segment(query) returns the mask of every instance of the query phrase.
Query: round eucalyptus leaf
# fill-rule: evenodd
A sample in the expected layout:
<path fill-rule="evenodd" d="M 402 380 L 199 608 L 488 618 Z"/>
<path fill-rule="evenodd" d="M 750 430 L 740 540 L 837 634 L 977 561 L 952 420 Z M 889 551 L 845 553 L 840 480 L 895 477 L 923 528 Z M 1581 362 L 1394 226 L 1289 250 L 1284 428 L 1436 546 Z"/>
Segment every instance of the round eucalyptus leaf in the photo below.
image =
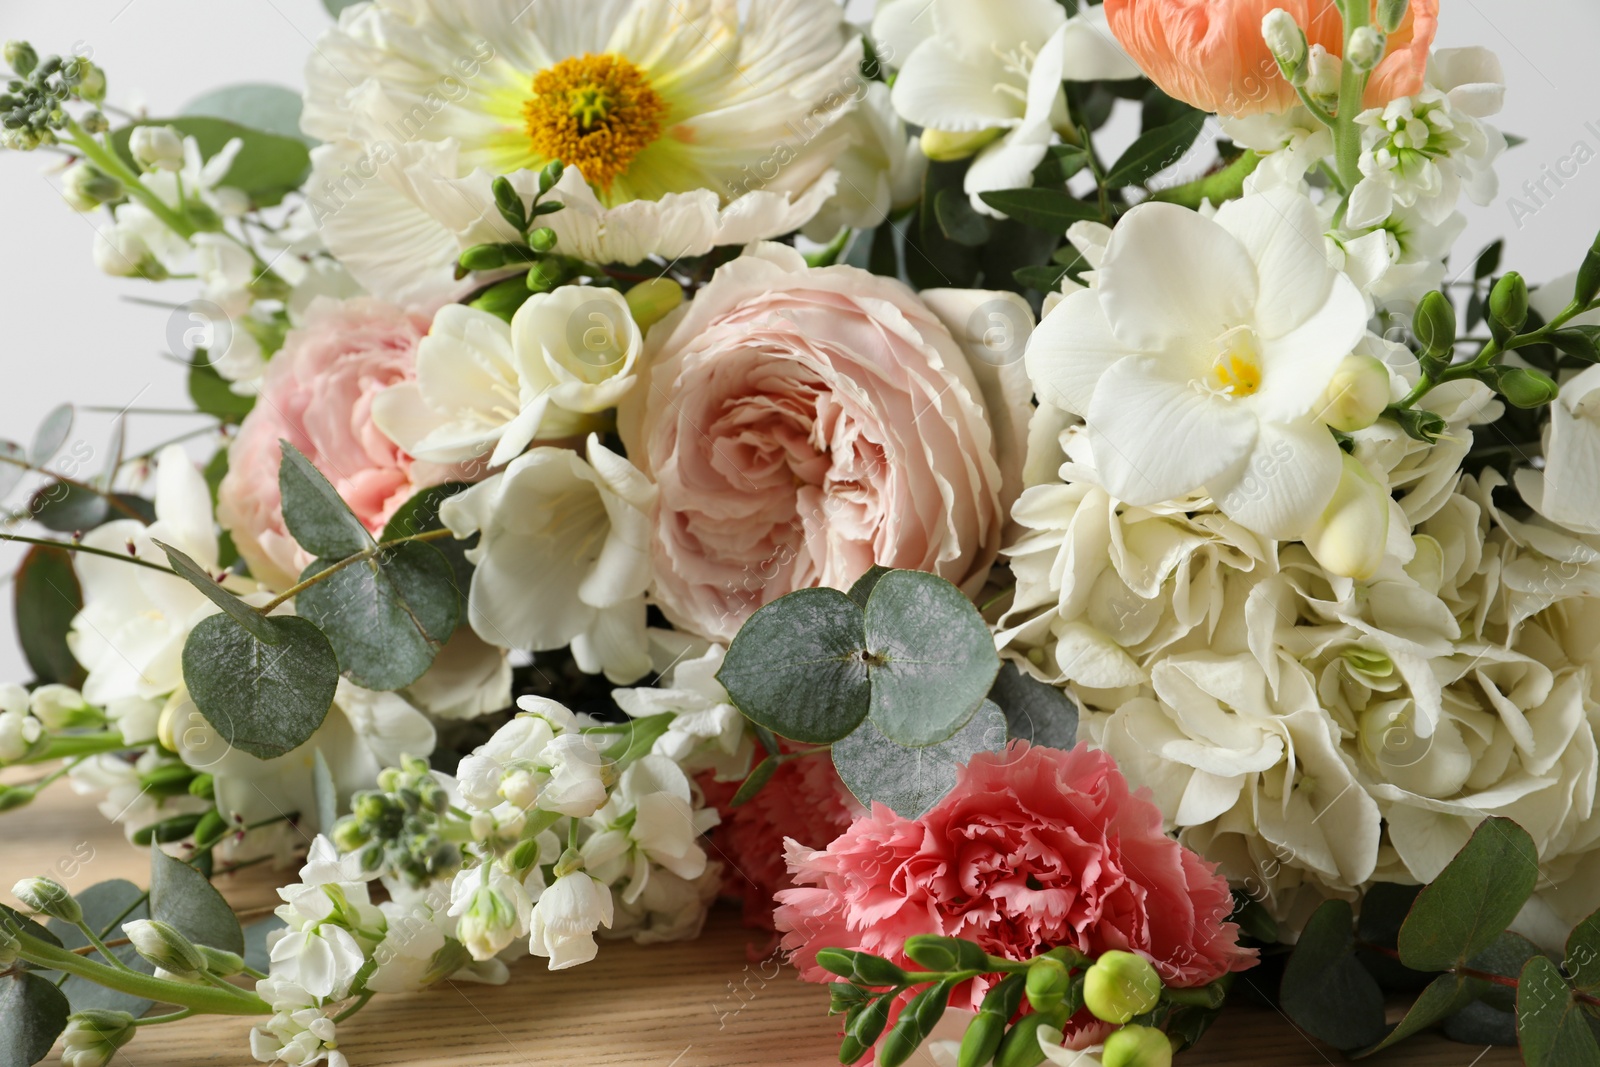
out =
<path fill-rule="evenodd" d="M 1004 713 L 993 703 L 985 700 L 966 726 L 944 742 L 929 746 L 907 747 L 885 737 L 870 719 L 852 734 L 832 746 L 832 759 L 843 782 L 863 805 L 884 803 L 904 818 L 918 818 L 935 805 L 955 785 L 960 767 L 979 753 L 1004 751 L 1007 741 L 1007 722 Z"/>
<path fill-rule="evenodd" d="M 0 979 L 0 1067 L 29 1067 L 45 1058 L 57 1038 L 65 1028 L 71 1008 L 67 997 L 53 982 L 31 972 L 20 971 Z"/>
<path fill-rule="evenodd" d="M 264 620 L 278 640 L 272 645 L 257 639 L 226 613 L 204 618 L 192 631 L 183 650 L 183 676 L 197 710 L 218 733 L 222 742 L 264 760 L 281 756 L 303 744 L 320 727 L 333 703 L 339 676 L 338 660 L 327 639 L 315 625 L 302 617 L 282 616 Z"/>

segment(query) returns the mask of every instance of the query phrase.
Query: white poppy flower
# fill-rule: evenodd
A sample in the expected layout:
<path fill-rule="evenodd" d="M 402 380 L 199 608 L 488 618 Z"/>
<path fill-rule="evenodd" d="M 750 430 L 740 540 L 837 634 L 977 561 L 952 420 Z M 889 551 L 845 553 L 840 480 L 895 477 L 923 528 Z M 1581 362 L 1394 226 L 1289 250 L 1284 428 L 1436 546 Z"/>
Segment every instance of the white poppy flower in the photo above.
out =
<path fill-rule="evenodd" d="M 644 594 L 651 580 L 649 512 L 656 491 L 634 466 L 590 437 L 587 459 L 568 449 L 542 447 L 517 458 L 501 473 L 448 500 L 441 508 L 442 518 L 458 538 L 481 532 L 481 541 L 468 555 L 477 566 L 469 598 L 470 625 L 485 641 L 503 647 L 542 651 L 570 646 L 582 670 L 605 673 L 614 683 L 626 684 L 649 672 L 650 661 L 646 637 Z"/>
<path fill-rule="evenodd" d="M 880 5 L 873 29 L 891 64 L 900 68 L 893 87 L 893 106 L 905 120 L 930 130 L 953 134 L 992 135 L 994 139 L 979 150 L 964 180 L 974 210 L 1000 215 L 979 198 L 981 192 L 1029 186 L 1058 130 L 1070 128 L 1061 82 L 1137 78 L 1141 73 L 1111 34 L 1102 7 L 1090 7 L 1070 18 L 1054 0 L 1012 0 L 1003 4 L 974 0 L 894 0 Z"/>
<path fill-rule="evenodd" d="M 563 970 L 595 959 L 598 949 L 594 934 L 600 927 L 611 927 L 614 916 L 614 903 L 610 889 L 586 872 L 581 870 L 564 875 L 543 891 L 533 909 L 529 949 L 532 954 L 548 958 L 550 970 Z"/>
<path fill-rule="evenodd" d="M 448 465 L 487 459 L 488 467 L 502 466 L 520 454 L 534 438 L 555 439 L 579 435 L 597 427 L 596 414 L 614 406 L 635 384 L 634 369 L 644 342 L 622 295 L 615 290 L 565 285 L 550 293 L 534 295 L 518 309 L 510 324 L 491 313 L 454 303 L 437 312 L 429 333 L 418 345 L 416 379 L 385 389 L 373 402 L 373 419 L 382 432 L 415 458 Z"/>
<path fill-rule="evenodd" d="M 1154 504 L 1203 491 L 1223 512 L 1263 536 L 1293 540 L 1313 524 L 1333 495 L 1341 473 L 1340 449 L 1315 408 L 1333 374 L 1366 334 L 1367 309 L 1360 291 L 1328 262 L 1323 223 L 1309 199 L 1279 190 L 1228 203 L 1211 219 L 1173 205 L 1150 203 L 1134 208 L 1112 234 L 1093 289 L 1069 294 L 1035 332 L 1026 352 L 1027 367 L 1042 400 L 1087 419 L 1098 478 L 1113 497 L 1134 505 Z"/>

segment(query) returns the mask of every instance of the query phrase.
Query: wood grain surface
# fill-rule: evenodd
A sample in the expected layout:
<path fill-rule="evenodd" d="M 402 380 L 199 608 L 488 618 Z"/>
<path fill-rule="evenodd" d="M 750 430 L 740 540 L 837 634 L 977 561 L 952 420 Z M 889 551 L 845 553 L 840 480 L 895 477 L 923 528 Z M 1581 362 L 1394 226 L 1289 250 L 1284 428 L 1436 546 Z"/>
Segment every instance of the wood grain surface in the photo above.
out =
<path fill-rule="evenodd" d="M 762 955 L 760 936 L 742 928 L 734 911 L 718 909 L 696 943 L 642 947 L 627 942 L 603 944 L 598 961 L 577 969 L 551 974 L 538 959 L 519 963 L 503 988 L 451 982 L 416 995 L 381 997 L 339 1029 L 342 1048 L 353 1067 L 777 1067 L 821 1067 L 836 1063 L 837 1039 L 824 988 L 799 981 L 793 971 Z M 0 815 L 0 888 L 29 875 L 52 875 L 75 891 L 114 877 L 146 884 L 147 858 L 100 816 L 89 800 L 74 796 L 65 785 L 54 787 L 28 809 Z M 1261 1066 L 1314 1067 L 1342 1062 L 1339 1054 L 1301 1035 L 1281 1014 L 1239 1004 L 1191 1051 L 1178 1058 L 1179 1067 Z M 189 1067 L 251 1064 L 245 1020 L 205 1018 L 161 1026 L 118 1052 L 116 1067 Z M 1427 1035 L 1369 1062 L 1420 1067 L 1500 1067 L 1520 1062 L 1514 1050 L 1471 1047 Z M 275 887 L 294 875 L 258 867 L 219 880 L 219 886 L 239 910 L 256 910 L 276 904 Z M 916 1067 L 931 1067 L 932 1059 L 919 1052 Z M 58 1053 L 44 1062 L 57 1067 Z"/>

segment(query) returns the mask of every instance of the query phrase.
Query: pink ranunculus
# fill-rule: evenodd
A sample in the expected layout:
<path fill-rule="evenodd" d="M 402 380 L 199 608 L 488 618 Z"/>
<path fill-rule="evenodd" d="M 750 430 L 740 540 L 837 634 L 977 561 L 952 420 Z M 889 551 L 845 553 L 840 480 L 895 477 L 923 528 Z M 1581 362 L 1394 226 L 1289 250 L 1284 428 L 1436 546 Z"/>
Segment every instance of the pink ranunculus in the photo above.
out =
<path fill-rule="evenodd" d="M 1015 742 L 1005 754 L 980 753 L 962 770 L 954 790 L 918 820 L 902 818 L 880 804 L 825 849 L 812 850 L 790 842 L 787 857 L 797 888 L 779 892 L 775 918 L 786 948 L 808 981 L 834 980 L 815 963 L 818 950 L 829 947 L 864 950 L 907 965 L 901 946 L 917 933 L 953 936 L 974 941 L 996 956 L 1023 961 L 1056 946 L 1071 946 L 1093 957 L 1112 949 L 1136 952 L 1149 960 L 1170 986 L 1198 986 L 1254 964 L 1255 951 L 1239 947 L 1229 886 L 1207 862 L 1163 833 L 1161 811 L 1143 795 L 1134 794 L 1108 754 L 1080 747 L 1067 752 Z M 952 1006 L 975 1009 L 989 983 L 979 978 L 956 991 Z"/>
<path fill-rule="evenodd" d="M 1113 33 L 1145 73 L 1168 94 L 1207 111 L 1229 116 L 1285 112 L 1300 104 L 1294 87 L 1283 77 L 1262 36 L 1264 16 L 1279 7 L 1291 14 L 1306 32 L 1310 45 L 1320 44 L 1335 56 L 1343 52 L 1343 20 L 1333 0 L 1105 0 L 1105 10 Z M 1366 93 L 1365 107 L 1379 107 L 1398 97 L 1412 95 L 1423 89 L 1429 51 L 1437 31 L 1439 0 L 1412 0 L 1409 12 L 1397 32 L 1388 37 L 1387 54 L 1373 74 Z M 1371 0 L 1374 13 L 1379 0 Z"/>
<path fill-rule="evenodd" d="M 1032 326 L 1031 314 L 1014 294 L 950 290 L 915 293 L 897 281 L 845 266 L 811 269 L 792 248 L 764 243 L 723 267 L 691 303 L 651 330 L 639 384 L 621 405 L 618 424 L 629 458 L 660 486 L 652 533 L 657 603 L 679 628 L 726 642 L 755 609 L 797 588 L 824 586 L 846 589 L 875 564 L 938 573 L 973 595 L 980 591 L 1004 539 L 1009 505 L 1018 490 L 1029 400 L 1020 353 Z"/>
<path fill-rule="evenodd" d="M 415 462 L 379 431 L 371 418 L 372 399 L 385 388 L 415 377 L 415 348 L 430 326 L 427 318 L 375 300 L 360 298 L 341 301 L 322 299 L 311 306 L 301 327 L 290 332 L 284 346 L 269 365 L 255 408 L 245 419 L 229 451 L 229 470 L 219 490 L 218 517 L 256 578 L 274 589 L 288 588 L 313 559 L 289 535 L 283 519 L 279 489 L 280 440 L 290 441 L 323 473 L 366 526 L 376 534 L 398 507 L 421 489 L 449 480 L 455 473 L 450 468 Z"/>

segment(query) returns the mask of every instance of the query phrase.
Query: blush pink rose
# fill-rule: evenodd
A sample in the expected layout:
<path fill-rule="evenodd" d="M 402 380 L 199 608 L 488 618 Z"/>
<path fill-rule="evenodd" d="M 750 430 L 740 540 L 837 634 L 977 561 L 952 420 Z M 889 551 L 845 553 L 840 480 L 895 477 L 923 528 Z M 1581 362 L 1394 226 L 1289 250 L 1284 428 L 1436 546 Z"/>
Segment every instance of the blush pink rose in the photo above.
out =
<path fill-rule="evenodd" d="M 415 348 L 430 326 L 427 318 L 366 297 L 342 301 L 321 299 L 310 307 L 302 326 L 290 332 L 283 347 L 270 362 L 255 408 L 245 419 L 229 451 L 229 470 L 219 489 L 218 518 L 256 579 L 277 590 L 290 586 L 312 559 L 286 531 L 279 491 L 280 439 L 291 442 L 325 475 L 368 529 L 377 533 L 399 506 L 421 489 L 450 480 L 452 468 L 416 462 L 378 430 L 371 417 L 372 399 L 386 388 L 415 378 Z"/>
<path fill-rule="evenodd" d="M 1209 112 L 1230 116 L 1286 112 L 1301 103 L 1293 86 L 1283 77 L 1264 40 L 1261 26 L 1266 15 L 1279 7 L 1291 14 L 1306 32 L 1310 45 L 1321 44 L 1331 55 L 1343 54 L 1343 20 L 1332 0 L 1105 0 L 1104 7 L 1113 33 L 1143 71 L 1168 94 Z M 1365 107 L 1379 107 L 1398 97 L 1416 94 L 1423 88 L 1429 52 L 1437 30 L 1439 0 L 1412 0 L 1409 12 L 1396 34 L 1389 35 L 1387 54 L 1374 72 L 1365 97 Z"/>
<path fill-rule="evenodd" d="M 780 892 L 775 917 L 784 945 L 808 981 L 834 981 L 815 961 L 820 948 L 865 950 L 905 965 L 902 944 L 917 933 L 953 936 L 975 941 L 995 956 L 1024 961 L 1053 947 L 1070 946 L 1093 957 L 1112 949 L 1136 952 L 1151 962 L 1169 986 L 1198 986 L 1255 964 L 1255 951 L 1238 946 L 1230 888 L 1208 863 L 1163 833 L 1161 811 L 1143 795 L 1134 794 L 1108 754 L 1080 747 L 1067 752 L 1015 742 L 1005 754 L 979 754 L 962 770 L 955 789 L 919 820 L 902 818 L 880 804 L 825 849 L 815 851 L 790 841 L 787 858 L 797 888 Z M 990 983 L 980 977 L 957 989 L 952 1006 L 975 1009 Z"/>
<path fill-rule="evenodd" d="M 845 590 L 875 564 L 937 573 L 974 595 L 980 591 L 1004 539 L 1009 505 L 1018 490 L 1029 393 L 1020 355 L 1033 321 L 1024 303 L 1012 294 L 949 290 L 915 293 L 897 281 L 845 266 L 811 269 L 793 248 L 764 243 L 723 267 L 691 303 L 651 330 L 640 381 L 619 410 L 619 429 L 630 459 L 659 485 L 659 497 L 652 518 L 656 601 L 675 625 L 712 640 L 728 641 L 752 611 L 795 589 L 822 585 Z"/>

